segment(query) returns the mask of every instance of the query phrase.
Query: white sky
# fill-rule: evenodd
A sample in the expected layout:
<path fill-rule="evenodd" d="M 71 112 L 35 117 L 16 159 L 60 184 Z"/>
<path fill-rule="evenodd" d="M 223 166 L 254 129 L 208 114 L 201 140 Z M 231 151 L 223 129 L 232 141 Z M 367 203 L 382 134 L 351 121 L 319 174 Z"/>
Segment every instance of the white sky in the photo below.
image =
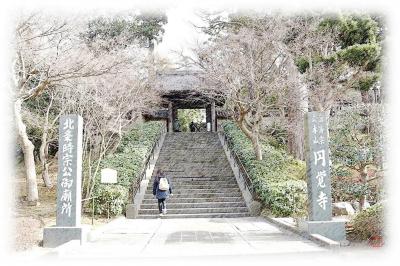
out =
<path fill-rule="evenodd" d="M 155 52 L 162 57 L 166 57 L 173 61 L 178 60 L 176 53 L 182 51 L 186 55 L 192 55 L 191 49 L 195 47 L 197 43 L 206 40 L 206 34 L 201 33 L 200 29 L 196 29 L 193 25 L 202 25 L 202 21 L 196 14 L 194 8 L 187 6 L 178 6 L 176 7 L 168 8 L 166 12 L 168 19 L 168 23 L 164 27 L 165 31 L 162 42 L 155 47 Z"/>

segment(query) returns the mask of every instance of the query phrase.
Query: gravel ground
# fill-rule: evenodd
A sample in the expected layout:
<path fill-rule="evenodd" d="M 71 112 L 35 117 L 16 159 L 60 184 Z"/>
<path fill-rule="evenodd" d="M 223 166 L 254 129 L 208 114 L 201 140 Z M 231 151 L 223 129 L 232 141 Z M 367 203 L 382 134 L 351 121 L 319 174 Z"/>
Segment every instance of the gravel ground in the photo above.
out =
<path fill-rule="evenodd" d="M 29 206 L 25 200 L 26 191 L 25 184 L 25 178 L 22 164 L 17 166 L 15 185 L 15 205 L 13 206 L 14 220 L 14 238 L 12 243 L 16 251 L 25 251 L 41 245 L 43 234 L 43 228 L 49 226 L 55 225 L 56 217 L 56 187 L 50 188 L 51 189 L 45 187 L 40 175 L 38 175 L 39 203 L 37 206 Z M 50 176 L 54 184 L 57 173 L 57 164 L 55 161 L 50 169 Z M 84 214 L 82 217 L 81 223 L 91 225 L 91 218 L 90 214 Z M 94 219 L 94 227 L 107 223 L 107 219 L 102 218 Z"/>

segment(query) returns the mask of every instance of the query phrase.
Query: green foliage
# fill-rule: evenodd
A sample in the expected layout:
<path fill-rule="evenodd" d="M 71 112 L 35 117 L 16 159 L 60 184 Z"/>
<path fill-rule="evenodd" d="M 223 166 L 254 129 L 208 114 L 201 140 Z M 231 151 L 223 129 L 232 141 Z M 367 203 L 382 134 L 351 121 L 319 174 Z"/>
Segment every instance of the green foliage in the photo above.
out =
<path fill-rule="evenodd" d="M 338 179 L 334 177 L 333 179 L 332 177 L 332 194 L 335 201 L 354 201 L 352 200 L 356 199 L 360 200 L 361 196 L 367 195 L 371 193 L 371 188 L 369 184 L 367 183 L 360 182 L 356 182 L 351 180 L 343 179 L 345 180 Z"/>
<path fill-rule="evenodd" d="M 333 195 L 334 199 L 344 201 L 349 201 L 360 198 L 365 195 L 375 201 L 379 196 L 380 192 L 379 188 L 374 188 L 369 184 L 366 183 L 366 171 L 368 166 L 374 166 L 379 168 L 382 160 L 383 152 L 383 116 L 384 118 L 382 106 L 374 105 L 369 104 L 345 109 L 338 112 L 330 121 L 330 144 L 331 158 L 333 163 L 332 172 L 332 179 Z"/>
<path fill-rule="evenodd" d="M 325 57 L 320 58 L 319 61 L 324 63 L 328 65 L 332 65 L 337 62 L 338 58 L 339 57 L 335 54 L 332 54 L 332 55 Z"/>
<path fill-rule="evenodd" d="M 333 16 L 325 18 L 319 25 L 319 30 L 333 33 L 336 37 L 338 50 L 329 57 L 323 59 L 324 63 L 328 63 L 332 64 L 338 60 L 340 64 L 347 65 L 351 67 L 355 67 L 362 71 L 361 77 L 355 77 L 352 82 L 352 87 L 357 90 L 366 91 L 370 90 L 380 78 L 381 66 L 381 38 L 379 35 L 382 30 L 383 25 L 379 24 L 379 18 L 373 18 L 368 15 L 352 15 L 343 16 Z"/>
<path fill-rule="evenodd" d="M 318 29 L 325 31 L 335 31 L 339 32 L 339 39 L 341 47 L 344 48 L 357 44 L 376 43 L 379 32 L 379 26 L 377 21 L 376 21 L 368 15 L 349 15 L 345 16 L 331 16 L 324 19 L 320 24 Z"/>
<path fill-rule="evenodd" d="M 303 73 L 307 72 L 306 71 L 309 67 L 309 62 L 306 57 L 300 57 L 296 59 L 295 62 L 296 65 L 299 70 L 299 72 L 303 74 Z"/>
<path fill-rule="evenodd" d="M 376 204 L 362 211 L 355 216 L 351 222 L 353 224 L 354 232 L 354 237 L 359 240 L 366 240 L 373 236 L 380 235 L 382 236 L 384 232 L 384 208 L 382 204 Z"/>
<path fill-rule="evenodd" d="M 284 149 L 286 148 L 287 138 L 287 130 L 278 126 L 279 127 L 274 127 L 273 132 L 272 132 L 269 130 L 268 129 L 265 131 L 267 135 L 262 137 L 262 141 L 268 144 L 277 149 Z"/>
<path fill-rule="evenodd" d="M 129 45 L 137 41 L 146 47 L 151 46 L 153 41 L 161 42 L 164 31 L 163 25 L 167 23 L 167 18 L 165 14 L 161 13 L 146 13 L 138 15 L 132 15 L 125 17 L 115 17 L 111 18 L 101 17 L 89 21 L 87 31 L 80 35 L 90 47 L 94 41 L 103 41 L 101 48 L 107 51 L 114 49 L 125 48 Z"/>
<path fill-rule="evenodd" d="M 137 16 L 135 20 L 136 21 L 137 29 L 137 36 L 145 38 L 148 40 L 155 40 L 160 43 L 162 39 L 162 35 L 165 31 L 163 27 L 168 21 L 167 16 L 163 13 L 152 12 L 152 13 L 147 12 L 147 13 L 142 14 Z"/>
<path fill-rule="evenodd" d="M 343 47 L 347 47 L 356 44 L 362 44 L 373 43 L 377 42 L 377 38 L 379 31 L 378 23 L 373 19 L 369 16 L 365 15 L 363 16 L 347 16 L 340 19 L 340 26 L 339 24 L 341 34 L 340 35 L 341 43 Z"/>
<path fill-rule="evenodd" d="M 227 17 L 223 15 L 214 15 L 209 17 L 205 19 L 208 25 L 202 28 L 204 33 L 210 36 L 210 39 L 213 39 L 224 36 L 224 33 L 229 32 L 235 33 L 239 32 L 243 28 L 251 28 L 257 30 L 257 26 L 260 21 L 253 16 L 248 15 L 250 14 L 235 13 L 231 13 Z"/>
<path fill-rule="evenodd" d="M 110 215 L 118 215 L 124 212 L 125 206 L 129 200 L 129 192 L 137 177 L 143 169 L 143 163 L 145 159 L 150 152 L 153 145 L 157 139 L 161 131 L 163 124 L 162 122 L 145 122 L 137 125 L 123 137 L 120 144 L 115 153 L 107 155 L 102 161 L 100 165 L 100 169 L 107 168 L 111 168 L 117 170 L 118 174 L 118 184 L 100 184 L 100 172 L 95 178 L 95 183 L 93 195 L 99 197 L 95 199 L 95 214 L 107 214 L 108 203 L 111 206 Z"/>
<path fill-rule="evenodd" d="M 371 73 L 366 75 L 365 75 L 358 80 L 354 85 L 353 88 L 357 90 L 363 91 L 367 91 L 369 90 L 376 84 L 380 77 L 380 75 L 375 73 Z"/>
<path fill-rule="evenodd" d="M 110 217 L 122 214 L 125 208 L 126 200 L 128 197 L 128 189 L 124 186 L 120 185 L 108 184 L 98 184 L 94 192 L 93 196 L 97 197 L 95 198 L 94 213 L 101 215 L 108 215 L 108 211 L 110 216 Z"/>
<path fill-rule="evenodd" d="M 361 67 L 365 66 L 371 61 L 375 61 L 378 57 L 380 54 L 380 46 L 377 44 L 355 44 L 355 45 L 348 47 L 345 49 L 339 51 L 338 54 L 339 59 L 340 59 L 347 62 L 351 66 L 357 66 Z"/>
<path fill-rule="evenodd" d="M 251 178 L 256 191 L 262 202 L 266 205 L 273 215 L 281 217 L 294 215 L 295 216 L 304 216 L 306 212 L 307 189 L 305 180 L 306 172 L 305 163 L 297 160 L 290 156 L 283 150 L 277 149 L 266 142 L 262 143 L 263 161 L 257 161 L 254 154 L 251 143 L 248 139 L 233 122 L 226 122 L 222 125 L 228 138 L 232 141 L 233 145 L 232 149 L 236 152 Z"/>
<path fill-rule="evenodd" d="M 382 113 L 382 107 L 378 107 L 378 109 L 370 105 L 366 105 L 347 109 L 339 111 L 330 121 L 330 147 L 333 160 L 335 164 L 343 167 L 347 167 L 351 169 L 363 171 L 366 165 L 373 164 L 378 157 L 382 157 L 383 146 L 382 139 L 382 118 L 379 114 Z M 380 113 L 374 116 L 373 112 Z"/>
<path fill-rule="evenodd" d="M 180 130 L 184 132 L 189 132 L 190 130 L 189 126 L 192 121 L 195 123 L 199 123 L 203 122 L 203 118 L 205 121 L 205 112 L 203 115 L 202 111 L 204 110 L 194 109 L 179 109 L 178 112 L 178 118 L 180 126 Z"/>
<path fill-rule="evenodd" d="M 325 57 L 321 56 L 313 56 L 311 60 L 313 65 L 322 64 L 329 66 L 334 66 L 334 64 L 338 62 L 338 58 L 337 54 L 333 54 Z M 300 73 L 302 73 L 302 74 L 306 72 L 310 65 L 310 64 L 309 60 L 305 57 L 304 58 L 303 56 L 296 59 L 295 63 Z M 335 66 L 333 72 L 335 71 L 341 73 L 342 69 L 340 64 L 339 66 Z"/>

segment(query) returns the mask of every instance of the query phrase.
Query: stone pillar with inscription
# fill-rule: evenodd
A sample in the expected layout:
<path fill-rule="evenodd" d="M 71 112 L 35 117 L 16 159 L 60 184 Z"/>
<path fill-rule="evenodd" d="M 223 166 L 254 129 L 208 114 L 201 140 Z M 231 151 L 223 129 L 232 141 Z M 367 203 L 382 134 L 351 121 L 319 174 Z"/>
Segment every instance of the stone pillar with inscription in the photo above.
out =
<path fill-rule="evenodd" d="M 169 102 L 168 105 L 168 132 L 173 132 L 173 106 L 171 102 Z"/>
<path fill-rule="evenodd" d="M 55 247 L 72 240 L 84 240 L 85 233 L 81 225 L 81 185 L 82 163 L 82 144 L 83 122 L 82 118 L 78 115 L 65 115 L 60 117 L 59 132 L 58 167 L 56 216 L 56 225 L 51 227 L 44 228 L 43 239 L 43 247 Z"/>
<path fill-rule="evenodd" d="M 307 174 L 308 202 L 308 220 L 299 223 L 300 229 L 311 234 L 318 234 L 333 240 L 341 242 L 346 240 L 345 229 L 345 225 L 344 221 L 336 221 L 332 220 L 332 209 L 331 186 L 330 171 L 329 148 L 329 142 L 327 120 L 327 113 L 323 112 L 310 112 L 306 114 L 305 125 L 305 150 L 306 154 Z"/>
<path fill-rule="evenodd" d="M 217 131 L 216 126 L 216 110 L 215 101 L 212 101 L 211 106 L 211 130 L 212 132 L 216 132 Z"/>

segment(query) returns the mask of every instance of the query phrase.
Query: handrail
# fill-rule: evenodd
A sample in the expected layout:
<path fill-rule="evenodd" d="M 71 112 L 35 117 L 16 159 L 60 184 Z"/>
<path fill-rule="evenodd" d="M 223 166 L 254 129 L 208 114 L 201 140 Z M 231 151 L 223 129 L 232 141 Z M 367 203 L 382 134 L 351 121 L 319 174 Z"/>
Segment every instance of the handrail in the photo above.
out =
<path fill-rule="evenodd" d="M 234 166 L 237 166 L 239 170 L 239 175 L 243 178 L 245 185 L 245 186 L 249 191 L 254 201 L 257 197 L 254 186 L 249 174 L 248 173 L 240 159 L 236 152 L 234 151 L 232 142 L 223 131 L 219 131 L 218 133 L 222 135 L 223 143 L 224 145 L 226 142 L 230 157 L 233 158 Z"/>
<path fill-rule="evenodd" d="M 158 147 L 161 139 L 166 130 L 167 129 L 163 126 L 156 140 L 156 141 L 153 145 L 151 151 L 150 151 L 142 165 L 142 170 L 139 174 L 137 179 L 136 177 L 136 182 L 133 182 L 132 187 L 132 204 L 137 192 L 140 192 L 140 184 L 143 180 L 143 179 L 146 175 L 147 168 L 151 169 L 150 168 L 150 163 L 151 159 L 154 159 L 154 154 L 156 147 Z"/>

